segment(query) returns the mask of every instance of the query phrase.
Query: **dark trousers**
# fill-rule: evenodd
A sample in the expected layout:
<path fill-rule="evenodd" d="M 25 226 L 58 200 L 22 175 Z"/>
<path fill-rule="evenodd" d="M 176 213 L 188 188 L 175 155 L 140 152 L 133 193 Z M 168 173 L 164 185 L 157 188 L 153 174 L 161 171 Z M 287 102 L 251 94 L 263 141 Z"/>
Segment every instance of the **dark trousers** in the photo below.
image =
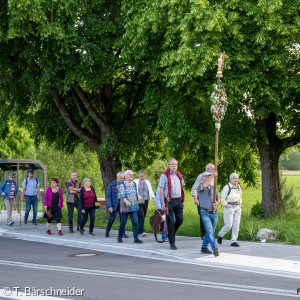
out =
<path fill-rule="evenodd" d="M 200 235 L 203 239 L 206 233 L 205 227 L 201 216 L 200 210 L 200 206 L 201 205 L 197 206 L 198 213 L 200 217 Z"/>
<path fill-rule="evenodd" d="M 137 211 L 133 212 L 121 213 L 120 216 L 120 220 L 121 218 L 120 224 L 118 236 L 119 238 L 122 237 L 125 231 L 125 227 L 127 222 L 128 215 L 130 215 L 131 221 L 132 223 L 134 240 L 137 240 L 138 238 L 138 226 L 137 215 Z"/>
<path fill-rule="evenodd" d="M 72 229 L 73 231 L 73 218 L 74 208 L 78 209 L 77 210 L 77 215 L 78 213 L 77 220 L 77 229 L 78 227 L 79 229 L 82 218 L 82 217 L 79 205 L 79 199 L 75 197 L 74 198 L 74 203 L 67 202 L 68 213 L 69 229 Z"/>
<path fill-rule="evenodd" d="M 110 217 L 108 221 L 108 223 L 106 228 L 106 232 L 109 233 L 109 231 L 110 231 L 113 224 L 114 223 L 117 212 L 119 213 L 120 220 L 121 220 L 120 209 L 120 199 L 118 199 L 117 205 L 117 209 L 110 213 Z"/>
<path fill-rule="evenodd" d="M 148 204 L 149 200 L 146 200 L 144 204 L 139 204 L 138 217 L 138 234 L 142 234 L 145 230 L 144 229 L 144 224 L 147 211 L 148 207 Z"/>
<path fill-rule="evenodd" d="M 180 198 L 175 198 L 177 199 L 172 199 L 168 204 L 168 210 L 169 212 L 167 216 L 168 235 L 169 243 L 171 244 L 175 244 L 175 235 L 179 227 L 180 227 L 183 222 L 183 206 Z M 174 215 L 175 217 L 175 223 L 174 220 Z"/>
<path fill-rule="evenodd" d="M 95 218 L 95 208 L 91 207 L 92 208 L 85 208 L 85 213 L 82 213 L 82 220 L 80 225 L 80 229 L 81 231 L 84 227 L 88 219 L 88 215 L 90 215 L 90 220 L 89 233 L 93 233 Z"/>

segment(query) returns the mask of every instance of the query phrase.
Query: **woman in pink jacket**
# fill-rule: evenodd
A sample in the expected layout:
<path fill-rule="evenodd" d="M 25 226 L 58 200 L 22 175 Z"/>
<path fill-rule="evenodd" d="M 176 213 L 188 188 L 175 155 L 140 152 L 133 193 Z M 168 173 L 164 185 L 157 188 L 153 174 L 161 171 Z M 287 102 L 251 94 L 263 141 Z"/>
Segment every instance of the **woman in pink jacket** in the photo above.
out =
<path fill-rule="evenodd" d="M 61 188 L 58 187 L 58 179 L 56 178 L 52 178 L 51 181 L 51 186 L 46 190 L 45 195 L 45 203 L 44 201 L 45 213 L 44 218 L 48 219 L 47 220 L 47 233 L 48 235 L 52 235 L 52 233 L 50 229 L 50 225 L 52 221 L 52 220 L 56 220 L 57 224 L 58 232 L 59 235 L 63 235 L 62 231 L 61 230 L 61 224 L 63 205 L 63 196 Z M 47 213 L 47 211 L 51 213 L 50 217 Z"/>

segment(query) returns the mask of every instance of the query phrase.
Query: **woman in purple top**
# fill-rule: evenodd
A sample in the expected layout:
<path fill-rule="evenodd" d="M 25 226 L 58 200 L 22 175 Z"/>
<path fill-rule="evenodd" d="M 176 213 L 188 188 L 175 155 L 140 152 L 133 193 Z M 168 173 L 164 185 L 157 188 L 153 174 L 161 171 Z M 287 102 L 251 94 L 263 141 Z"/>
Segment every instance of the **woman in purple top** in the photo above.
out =
<path fill-rule="evenodd" d="M 80 232 L 83 236 L 84 232 L 84 229 L 83 229 L 88 219 L 88 214 L 90 215 L 90 219 L 89 234 L 93 236 L 94 236 L 93 229 L 94 229 L 95 215 L 95 211 L 96 207 L 95 204 L 97 200 L 96 194 L 94 189 L 91 185 L 91 182 L 89 178 L 84 178 L 83 181 L 84 187 L 81 188 L 79 195 L 79 199 L 80 207 L 82 215 L 82 220 L 80 226 Z"/>
<path fill-rule="evenodd" d="M 58 187 L 58 179 L 56 178 L 52 178 L 51 181 L 51 186 L 46 190 L 45 195 L 45 199 L 44 203 L 45 211 L 44 218 L 48 219 L 47 220 L 47 233 L 48 235 L 52 235 L 52 233 L 50 229 L 50 223 L 51 225 L 52 220 L 56 220 L 57 224 L 58 232 L 59 235 L 63 235 L 62 231 L 61 230 L 61 224 L 63 205 L 63 196 L 61 188 Z M 49 217 L 49 215 L 47 215 L 47 212 L 51 212 L 52 217 Z"/>

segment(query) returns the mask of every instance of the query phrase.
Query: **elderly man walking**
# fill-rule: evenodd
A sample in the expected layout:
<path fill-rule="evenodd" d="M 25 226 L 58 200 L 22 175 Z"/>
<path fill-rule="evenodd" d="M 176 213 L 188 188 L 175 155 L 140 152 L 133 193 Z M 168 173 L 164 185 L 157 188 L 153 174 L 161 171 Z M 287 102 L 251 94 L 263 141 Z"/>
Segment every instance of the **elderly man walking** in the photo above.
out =
<path fill-rule="evenodd" d="M 9 226 L 11 226 L 15 223 L 12 219 L 12 209 L 13 201 L 18 193 L 17 187 L 15 181 L 15 173 L 9 173 L 9 178 L 4 180 L 1 185 L 0 187 L 1 197 L 3 197 L 3 199 L 7 212 L 7 223 L 5 223 Z"/>
<path fill-rule="evenodd" d="M 175 250 L 177 249 L 175 242 L 175 235 L 177 231 L 183 222 L 184 195 L 184 185 L 183 175 L 177 171 L 178 165 L 178 161 L 173 157 L 169 162 L 169 168 L 165 172 L 161 174 L 159 185 L 160 189 L 160 195 L 162 203 L 162 209 L 167 212 L 168 238 L 170 245 L 170 249 Z M 169 195 L 169 200 L 165 197 L 165 195 Z M 174 220 L 174 215 L 175 217 L 175 223 Z"/>
<path fill-rule="evenodd" d="M 122 172 L 118 172 L 116 176 L 117 176 L 117 179 L 111 182 L 109 185 L 106 195 L 106 203 L 110 216 L 106 229 L 105 236 L 108 238 L 112 226 L 115 220 L 116 214 L 118 212 L 120 217 L 120 203 L 121 199 L 120 188 L 121 185 L 124 180 L 124 173 Z M 124 231 L 122 238 L 128 238 L 128 237 Z"/>
<path fill-rule="evenodd" d="M 206 233 L 206 232 L 203 221 L 201 215 L 200 210 L 199 201 L 197 197 L 197 189 L 200 184 L 202 179 L 203 173 L 199 174 L 192 188 L 191 193 L 192 197 L 194 198 L 194 202 L 197 207 L 198 213 L 200 217 L 200 234 L 202 239 L 203 239 Z M 206 165 L 206 170 L 204 171 L 211 173 L 215 172 L 215 168 L 214 164 L 210 163 Z M 212 184 L 213 186 L 213 181 Z"/>
<path fill-rule="evenodd" d="M 214 235 L 215 230 L 218 220 L 218 212 L 217 208 L 221 201 L 219 197 L 218 191 L 216 191 L 216 198 L 217 198 L 215 203 L 213 203 L 213 192 L 214 187 L 212 184 L 213 179 L 217 176 L 215 172 L 211 173 L 207 172 L 202 173 L 202 178 L 200 184 L 197 189 L 199 201 L 200 211 L 206 231 L 201 250 L 202 253 L 209 254 L 213 253 L 217 257 L 219 254 Z M 208 246 L 210 244 L 213 251 L 208 250 Z"/>
<path fill-rule="evenodd" d="M 224 235 L 232 229 L 231 246 L 235 247 L 239 247 L 237 240 L 239 229 L 241 215 L 242 193 L 241 187 L 238 183 L 239 178 L 237 173 L 232 173 L 230 176 L 230 182 L 226 185 L 224 187 L 221 194 L 221 200 L 224 207 L 224 225 L 218 234 L 218 238 L 217 240 L 219 244 L 222 244 L 222 239 Z"/>

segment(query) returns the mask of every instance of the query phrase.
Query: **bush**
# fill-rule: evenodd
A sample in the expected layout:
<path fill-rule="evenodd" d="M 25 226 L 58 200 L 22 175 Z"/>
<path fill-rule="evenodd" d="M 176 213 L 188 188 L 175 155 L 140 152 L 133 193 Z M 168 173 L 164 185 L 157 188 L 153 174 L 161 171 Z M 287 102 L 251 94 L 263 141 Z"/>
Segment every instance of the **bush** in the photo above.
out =
<path fill-rule="evenodd" d="M 263 208 L 261 203 L 257 201 L 256 204 L 254 204 L 251 208 L 251 215 L 257 218 L 262 218 L 263 214 Z"/>
<path fill-rule="evenodd" d="M 282 196 L 282 199 L 285 209 L 294 209 L 298 210 L 299 208 L 298 204 L 299 200 L 299 198 L 298 197 L 294 195 L 294 186 L 292 186 L 289 188 L 287 187 L 286 182 L 287 178 L 280 175 L 280 188 Z"/>

